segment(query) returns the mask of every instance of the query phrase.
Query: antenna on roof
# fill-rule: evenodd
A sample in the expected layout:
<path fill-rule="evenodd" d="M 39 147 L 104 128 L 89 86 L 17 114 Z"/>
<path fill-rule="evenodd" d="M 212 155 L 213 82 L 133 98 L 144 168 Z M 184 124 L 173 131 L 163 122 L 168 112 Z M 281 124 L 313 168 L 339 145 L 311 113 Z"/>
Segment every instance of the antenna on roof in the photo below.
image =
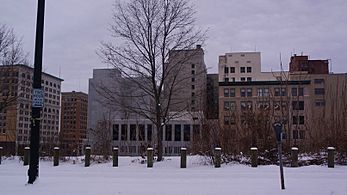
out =
<path fill-rule="evenodd" d="M 61 78 L 61 66 L 59 66 L 59 78 Z"/>

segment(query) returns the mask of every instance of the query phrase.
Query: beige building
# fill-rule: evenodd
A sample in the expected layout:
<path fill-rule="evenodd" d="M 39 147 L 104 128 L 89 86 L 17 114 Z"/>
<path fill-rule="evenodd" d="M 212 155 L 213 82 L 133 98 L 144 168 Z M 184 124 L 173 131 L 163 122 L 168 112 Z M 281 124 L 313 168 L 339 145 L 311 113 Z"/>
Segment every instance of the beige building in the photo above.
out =
<path fill-rule="evenodd" d="M 7 107 L 0 112 L 0 145 L 4 147 L 4 149 L 10 153 L 14 153 L 20 151 L 25 146 L 29 145 L 30 137 L 31 112 L 33 75 L 33 68 L 25 65 L 15 65 L 13 66 L 0 66 L 0 85 L 2 88 L 0 95 L 0 101 L 4 102 L 7 99 L 13 99 L 11 105 Z M 44 106 L 41 115 L 41 126 L 40 131 L 41 145 L 43 150 L 53 143 L 58 143 L 59 122 L 60 112 L 60 105 L 61 83 L 63 80 L 49 74 L 43 73 L 42 76 L 42 87 L 44 90 Z"/>
<path fill-rule="evenodd" d="M 347 125 L 345 115 L 347 104 L 347 74 L 316 74 L 305 71 L 293 71 L 281 79 L 263 81 L 255 80 L 247 82 L 219 82 L 219 116 L 220 124 L 230 131 L 237 145 L 247 144 L 261 147 L 265 147 L 266 144 L 273 143 L 273 135 L 272 124 L 276 121 L 283 121 L 285 132 L 285 143 L 289 146 L 298 145 L 305 150 L 309 150 L 326 147 L 329 143 L 333 145 L 347 141 Z"/>
<path fill-rule="evenodd" d="M 219 62 L 218 66 L 219 72 L 219 82 L 235 82 L 244 81 L 242 82 L 249 81 L 262 81 L 281 80 L 281 77 L 284 77 L 288 75 L 288 71 L 277 72 L 279 71 L 273 72 L 261 72 L 261 52 L 233 52 L 231 53 L 227 53 L 224 55 L 219 56 Z"/>

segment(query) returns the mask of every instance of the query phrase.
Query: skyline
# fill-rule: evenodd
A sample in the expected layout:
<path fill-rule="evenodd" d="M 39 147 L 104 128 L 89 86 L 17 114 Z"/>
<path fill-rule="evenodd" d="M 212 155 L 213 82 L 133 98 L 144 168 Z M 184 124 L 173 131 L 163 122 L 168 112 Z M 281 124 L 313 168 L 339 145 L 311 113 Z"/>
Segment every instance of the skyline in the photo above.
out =
<path fill-rule="evenodd" d="M 204 29 L 208 29 L 208 38 L 203 47 L 205 51 L 205 62 L 208 68 L 208 73 L 218 73 L 218 56 L 229 52 L 248 51 L 256 51 L 261 52 L 262 71 L 279 70 L 280 58 L 281 53 L 284 68 L 287 70 L 290 56 L 295 53 L 309 55 L 311 59 L 331 59 L 333 72 L 347 72 L 347 68 L 344 64 L 345 57 L 342 52 L 347 50 L 347 42 L 344 37 L 347 27 L 345 8 L 347 8 L 347 3 L 342 0 L 326 1 L 321 0 L 315 1 L 311 0 L 303 1 L 297 0 L 280 2 L 272 0 L 265 0 L 260 4 L 255 4 L 251 1 L 233 1 L 221 0 L 213 2 L 206 0 L 192 0 L 192 4 L 196 7 L 197 25 Z M 108 68 L 101 61 L 95 52 L 100 46 L 100 42 L 109 40 L 109 33 L 107 29 L 111 21 L 113 0 L 104 0 L 100 2 L 89 0 L 63 0 L 59 1 L 46 1 L 44 49 L 43 70 L 48 73 L 63 78 L 62 91 L 79 91 L 88 92 L 88 79 L 92 77 L 92 69 L 97 68 Z M 10 0 L 3 0 L 0 9 L 0 23 L 13 28 L 18 37 L 23 37 L 24 50 L 29 53 L 29 62 L 33 62 L 37 2 L 33 0 L 18 0 L 14 2 Z"/>

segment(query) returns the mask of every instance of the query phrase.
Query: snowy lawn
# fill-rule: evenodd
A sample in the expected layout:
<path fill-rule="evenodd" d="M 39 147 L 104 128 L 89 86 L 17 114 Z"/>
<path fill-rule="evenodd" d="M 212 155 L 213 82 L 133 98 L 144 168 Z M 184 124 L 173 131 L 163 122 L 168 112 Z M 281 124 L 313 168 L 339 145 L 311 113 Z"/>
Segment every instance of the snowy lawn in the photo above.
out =
<path fill-rule="evenodd" d="M 28 195 L 28 194 L 39 195 L 43 194 L 54 195 L 81 194 L 85 195 L 90 194 L 102 195 L 107 194 L 142 195 L 147 194 L 156 195 L 180 195 L 205 194 L 218 195 L 257 194 L 271 195 L 286 194 L 297 195 L 301 194 L 310 195 L 333 195 L 347 195 L 347 166 L 337 166 L 333 169 L 322 166 L 311 166 L 296 168 L 284 168 L 286 190 L 280 190 L 279 171 L 279 166 L 260 166 L 256 168 L 252 168 L 248 166 L 235 164 L 224 165 L 217 169 L 209 165 L 203 165 L 200 157 L 195 156 L 193 157 L 188 157 L 188 167 L 185 169 L 179 169 L 180 161 L 179 157 L 166 157 L 164 162 L 159 162 L 155 163 L 153 168 L 147 168 L 145 164 L 140 164 L 135 157 L 119 157 L 119 168 L 112 167 L 112 162 L 108 163 L 98 164 L 92 163 L 90 167 L 84 167 L 83 163 L 72 164 L 72 162 L 60 162 L 59 167 L 53 167 L 52 161 L 40 161 L 40 177 L 34 185 L 25 185 L 27 181 L 27 174 L 28 167 L 21 166 L 23 162 L 16 159 L 8 160 L 4 160 L 0 166 L 0 195 L 14 194 L 17 195 L 23 194 Z"/>

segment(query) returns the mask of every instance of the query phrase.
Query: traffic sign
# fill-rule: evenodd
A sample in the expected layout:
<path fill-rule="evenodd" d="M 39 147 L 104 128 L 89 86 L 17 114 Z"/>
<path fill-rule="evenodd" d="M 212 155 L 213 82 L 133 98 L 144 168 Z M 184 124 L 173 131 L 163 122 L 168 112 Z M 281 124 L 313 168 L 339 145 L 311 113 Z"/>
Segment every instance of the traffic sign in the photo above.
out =
<path fill-rule="evenodd" d="M 32 107 L 35 108 L 42 108 L 44 103 L 44 91 L 41 89 L 33 89 L 32 98 Z"/>

